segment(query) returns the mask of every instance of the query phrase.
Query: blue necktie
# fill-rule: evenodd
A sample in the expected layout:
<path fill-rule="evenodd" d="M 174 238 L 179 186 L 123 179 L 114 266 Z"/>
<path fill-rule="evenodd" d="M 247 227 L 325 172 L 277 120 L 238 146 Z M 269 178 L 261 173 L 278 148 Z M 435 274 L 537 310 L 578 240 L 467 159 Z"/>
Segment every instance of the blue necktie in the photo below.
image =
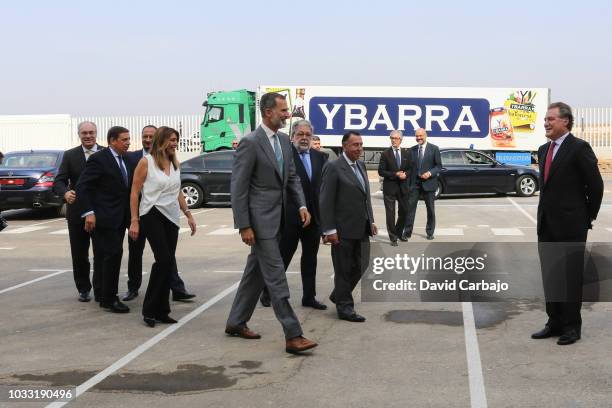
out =
<path fill-rule="evenodd" d="M 127 188 L 128 184 L 128 178 L 127 173 L 122 156 L 118 156 L 120 167 L 121 172 L 123 177 L 124 182 Z"/>
<path fill-rule="evenodd" d="M 398 149 L 394 149 L 395 153 L 395 157 L 398 169 L 401 167 L 401 159 L 399 154 L 399 150 Z"/>
<path fill-rule="evenodd" d="M 418 171 L 419 175 L 422 174 L 422 168 L 423 154 L 424 154 L 423 150 L 423 145 L 421 145 L 419 146 L 418 159 Z"/>
<path fill-rule="evenodd" d="M 309 179 L 310 181 L 312 178 L 312 170 L 310 161 L 310 157 L 308 152 L 304 152 L 300 153 L 302 161 Z"/>
<path fill-rule="evenodd" d="M 273 135 L 274 141 L 274 147 L 276 160 L 280 170 L 280 174 L 282 178 L 283 176 L 284 166 L 284 162 L 282 154 L 282 152 L 278 138 L 277 134 Z"/>
<path fill-rule="evenodd" d="M 352 163 L 351 166 L 357 178 L 358 179 L 363 190 L 364 191 L 366 191 L 365 186 L 365 182 L 361 174 L 361 173 L 357 167 L 356 163 Z"/>

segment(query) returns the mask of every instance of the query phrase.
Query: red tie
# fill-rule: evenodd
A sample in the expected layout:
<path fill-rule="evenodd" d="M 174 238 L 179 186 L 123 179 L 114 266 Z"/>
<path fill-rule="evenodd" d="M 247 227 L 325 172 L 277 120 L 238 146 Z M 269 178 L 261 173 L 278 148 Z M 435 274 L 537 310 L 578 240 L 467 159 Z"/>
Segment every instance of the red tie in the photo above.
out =
<path fill-rule="evenodd" d="M 553 141 L 551 141 L 547 154 L 545 161 L 544 172 L 544 178 L 545 184 L 549 178 L 549 174 L 552 161 L 553 157 L 554 148 L 556 143 Z"/>

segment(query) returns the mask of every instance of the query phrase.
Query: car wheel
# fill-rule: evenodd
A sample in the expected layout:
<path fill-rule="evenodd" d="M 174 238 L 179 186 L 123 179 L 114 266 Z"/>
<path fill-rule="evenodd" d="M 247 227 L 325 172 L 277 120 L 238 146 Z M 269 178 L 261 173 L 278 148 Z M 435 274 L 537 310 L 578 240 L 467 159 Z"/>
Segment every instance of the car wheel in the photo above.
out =
<path fill-rule="evenodd" d="M 203 204 L 204 200 L 204 192 L 200 186 L 194 183 L 187 182 L 182 184 L 181 190 L 185 198 L 186 203 L 189 208 L 198 208 Z"/>
<path fill-rule="evenodd" d="M 531 196 L 535 193 L 537 186 L 536 180 L 533 176 L 529 175 L 522 175 L 517 179 L 516 184 L 516 191 L 519 196 Z"/>
<path fill-rule="evenodd" d="M 434 198 L 437 199 L 438 199 L 443 192 L 443 184 L 439 179 L 437 182 L 437 186 L 434 194 Z"/>

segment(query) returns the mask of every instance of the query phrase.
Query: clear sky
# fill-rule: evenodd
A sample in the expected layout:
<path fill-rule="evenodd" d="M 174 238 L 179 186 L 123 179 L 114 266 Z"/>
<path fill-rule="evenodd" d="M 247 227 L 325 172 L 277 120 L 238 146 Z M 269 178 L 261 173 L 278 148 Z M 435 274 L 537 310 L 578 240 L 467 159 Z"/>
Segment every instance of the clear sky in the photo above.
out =
<path fill-rule="evenodd" d="M 576 107 L 612 106 L 612 1 L 539 1 L 535 0 L 497 1 L 335 1 L 331 0 L 235 1 L 15 1 L 0 0 L 0 114 L 56 113 L 109 115 L 199 113 L 207 91 L 254 88 L 259 84 L 435 86 L 518 87 L 551 87 L 553 100 L 563 100 Z"/>

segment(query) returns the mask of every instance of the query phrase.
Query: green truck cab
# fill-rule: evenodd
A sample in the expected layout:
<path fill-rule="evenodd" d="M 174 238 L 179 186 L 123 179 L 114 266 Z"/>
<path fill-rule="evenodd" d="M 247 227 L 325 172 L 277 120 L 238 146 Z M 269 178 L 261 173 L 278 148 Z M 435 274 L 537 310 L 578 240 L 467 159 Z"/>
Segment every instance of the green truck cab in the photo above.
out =
<path fill-rule="evenodd" d="M 201 124 L 201 133 L 202 151 L 207 152 L 228 149 L 232 149 L 232 140 L 239 139 L 250 132 L 255 128 L 256 117 L 255 110 L 256 100 L 255 93 L 241 88 L 241 90 L 212 92 L 207 95 L 207 99 L 203 104 L 206 108 L 203 120 Z"/>

